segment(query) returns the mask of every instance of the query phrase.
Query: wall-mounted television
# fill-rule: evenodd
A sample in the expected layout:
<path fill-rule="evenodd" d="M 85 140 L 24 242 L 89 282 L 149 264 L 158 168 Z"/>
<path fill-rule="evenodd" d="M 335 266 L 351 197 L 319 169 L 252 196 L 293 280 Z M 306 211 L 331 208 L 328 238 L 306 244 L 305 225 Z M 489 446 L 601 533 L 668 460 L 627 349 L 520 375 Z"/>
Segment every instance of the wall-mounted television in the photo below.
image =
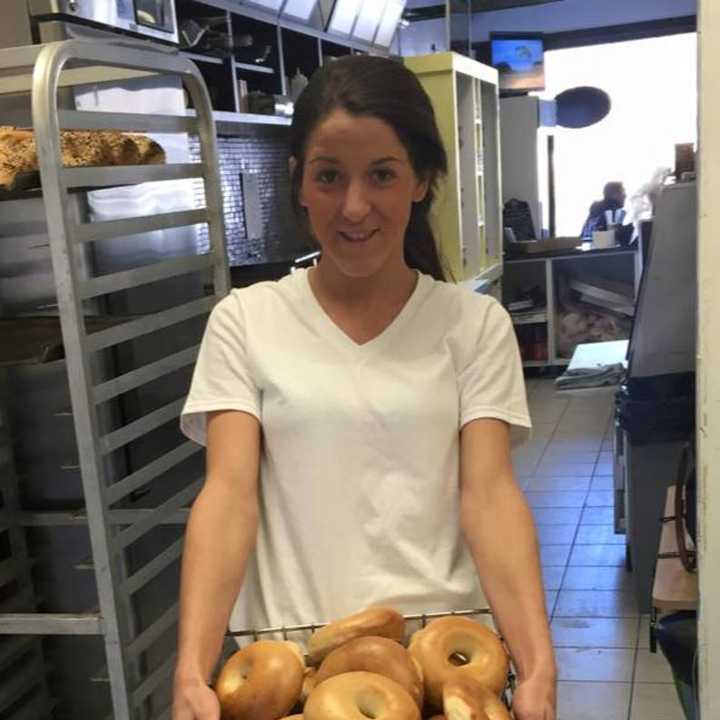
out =
<path fill-rule="evenodd" d="M 501 91 L 517 93 L 545 90 L 544 63 L 544 42 L 542 36 L 525 34 L 508 34 L 504 33 L 490 35 L 491 65 L 499 71 L 499 82 Z"/>

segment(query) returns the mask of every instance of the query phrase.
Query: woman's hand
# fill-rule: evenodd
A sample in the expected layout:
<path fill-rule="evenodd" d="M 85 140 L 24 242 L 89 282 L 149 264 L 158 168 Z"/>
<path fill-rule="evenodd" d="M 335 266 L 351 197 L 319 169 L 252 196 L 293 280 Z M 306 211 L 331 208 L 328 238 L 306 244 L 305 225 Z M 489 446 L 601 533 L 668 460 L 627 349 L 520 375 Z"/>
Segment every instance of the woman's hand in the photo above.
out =
<path fill-rule="evenodd" d="M 556 720 L 556 687 L 555 682 L 551 680 L 529 678 L 518 683 L 513 694 L 512 710 L 516 720 Z"/>
<path fill-rule="evenodd" d="M 217 697 L 213 690 L 200 679 L 184 680 L 176 678 L 174 686 L 173 699 L 172 720 L 220 720 L 220 705 Z"/>

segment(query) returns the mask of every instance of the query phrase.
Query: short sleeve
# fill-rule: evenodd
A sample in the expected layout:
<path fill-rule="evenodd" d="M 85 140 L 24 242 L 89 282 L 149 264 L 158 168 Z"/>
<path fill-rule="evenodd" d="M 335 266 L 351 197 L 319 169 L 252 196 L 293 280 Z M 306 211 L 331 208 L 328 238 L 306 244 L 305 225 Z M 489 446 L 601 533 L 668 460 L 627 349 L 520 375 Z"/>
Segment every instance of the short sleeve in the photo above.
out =
<path fill-rule="evenodd" d="M 247 412 L 261 419 L 260 393 L 253 378 L 248 357 L 246 325 L 239 293 L 233 292 L 217 304 L 210 315 L 204 334 L 193 375 L 190 391 L 181 414 L 181 430 L 190 439 L 205 446 L 207 437 L 207 412 L 223 410 L 237 410 Z"/>
<path fill-rule="evenodd" d="M 487 303 L 484 314 L 480 312 L 481 325 L 474 349 L 466 366 L 459 375 L 460 413 L 461 427 L 472 420 L 482 418 L 493 418 L 502 420 L 513 426 L 513 445 L 527 438 L 531 424 L 528 408 L 522 365 L 514 329 L 508 313 L 498 302 L 491 298 L 484 298 Z"/>

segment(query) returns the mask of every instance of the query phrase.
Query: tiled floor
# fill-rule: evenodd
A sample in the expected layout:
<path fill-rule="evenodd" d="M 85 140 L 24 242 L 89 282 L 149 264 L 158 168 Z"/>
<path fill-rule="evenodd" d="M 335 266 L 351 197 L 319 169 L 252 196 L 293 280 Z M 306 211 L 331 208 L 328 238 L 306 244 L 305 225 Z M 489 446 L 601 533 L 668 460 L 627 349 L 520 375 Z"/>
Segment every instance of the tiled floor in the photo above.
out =
<path fill-rule="evenodd" d="M 666 661 L 662 655 L 648 652 L 648 619 L 638 612 L 624 564 L 624 536 L 613 533 L 611 441 L 610 436 L 613 390 L 580 391 L 557 393 L 551 380 L 529 380 L 528 395 L 534 425 L 533 438 L 514 452 L 514 468 L 535 515 L 541 547 L 541 557 L 559 669 L 558 720 L 684 720 Z"/>

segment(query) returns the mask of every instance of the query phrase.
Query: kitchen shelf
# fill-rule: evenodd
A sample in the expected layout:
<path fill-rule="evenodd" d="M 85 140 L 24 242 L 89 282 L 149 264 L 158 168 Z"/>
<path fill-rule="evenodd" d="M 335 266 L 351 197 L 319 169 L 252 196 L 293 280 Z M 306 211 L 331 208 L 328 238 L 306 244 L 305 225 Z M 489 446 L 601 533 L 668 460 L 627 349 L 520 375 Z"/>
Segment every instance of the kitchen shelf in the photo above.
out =
<path fill-rule="evenodd" d="M 243 113 L 223 111 L 214 111 L 212 115 L 217 127 L 219 133 L 222 134 L 221 130 L 221 126 L 244 125 L 260 125 L 291 126 L 292 118 L 282 116 L 270 115 L 255 113 Z M 186 110 L 187 117 L 194 117 L 196 114 L 194 110 Z"/>
<path fill-rule="evenodd" d="M 195 62 L 199 62 L 213 64 L 221 65 L 224 63 L 224 59 L 214 56 L 200 54 L 187 51 L 180 51 L 180 55 Z"/>
<path fill-rule="evenodd" d="M 263 74 L 275 75 L 275 70 L 274 68 L 262 65 L 257 65 L 235 61 L 234 60 L 233 65 L 236 70 L 248 71 Z"/>
<path fill-rule="evenodd" d="M 543 323 L 547 323 L 547 311 L 544 310 L 533 313 L 522 314 L 522 315 L 511 314 L 512 320 L 514 325 L 521 325 Z"/>
<path fill-rule="evenodd" d="M 558 272 L 573 272 L 586 283 L 592 283 L 595 278 L 604 278 L 607 274 L 614 275 L 620 274 L 628 279 L 637 297 L 642 268 L 642 255 L 631 248 L 592 252 L 585 252 L 571 248 L 552 254 L 514 258 L 506 258 L 503 285 L 504 302 L 506 306 L 529 288 L 538 287 L 544 299 L 536 302 L 548 305 L 541 312 L 516 311 L 518 317 L 512 316 L 513 323 L 516 327 L 531 325 L 547 325 L 548 360 L 542 361 L 527 361 L 522 364 L 526 367 L 562 367 L 569 364 L 571 358 L 560 356 L 558 328 Z M 569 350 L 564 346 L 564 353 Z"/>

